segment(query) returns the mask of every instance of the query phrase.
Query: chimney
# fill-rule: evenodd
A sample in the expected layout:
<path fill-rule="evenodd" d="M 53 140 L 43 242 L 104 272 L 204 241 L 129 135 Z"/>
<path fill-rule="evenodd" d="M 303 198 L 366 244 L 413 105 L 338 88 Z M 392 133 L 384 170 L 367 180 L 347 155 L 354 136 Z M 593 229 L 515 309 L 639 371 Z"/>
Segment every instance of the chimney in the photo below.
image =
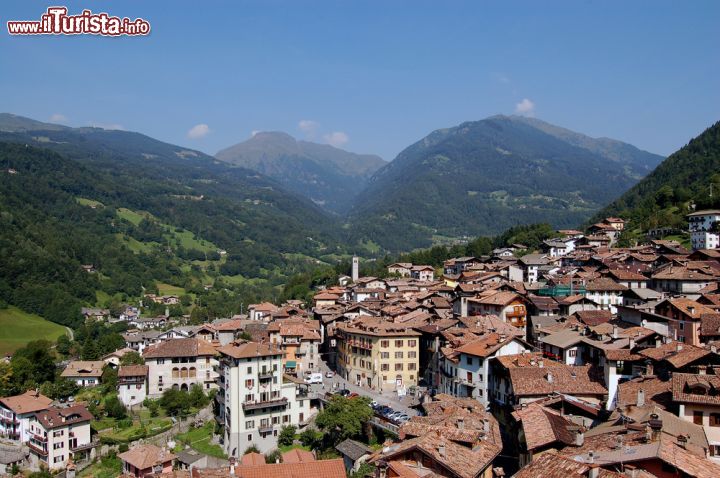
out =
<path fill-rule="evenodd" d="M 656 443 L 659 439 L 662 431 L 663 424 L 656 413 L 651 414 L 651 419 L 647 422 L 651 429 L 651 441 Z"/>
<path fill-rule="evenodd" d="M 483 418 L 483 431 L 486 436 L 490 433 L 490 423 L 489 419 L 485 418 L 484 420 Z"/>
<path fill-rule="evenodd" d="M 687 444 L 688 438 L 685 434 L 681 434 L 677 436 L 677 443 L 681 448 L 685 449 Z"/>
<path fill-rule="evenodd" d="M 694 306 L 690 306 L 689 308 L 688 306 L 688 310 L 690 314 L 690 315 L 694 315 L 695 313 L 695 308 Z"/>
<path fill-rule="evenodd" d="M 462 417 L 458 417 L 457 422 L 457 428 L 460 429 L 464 429 L 464 418 Z"/>
<path fill-rule="evenodd" d="M 599 476 L 600 467 L 598 466 L 592 466 L 588 471 L 588 478 L 598 478 Z"/>
<path fill-rule="evenodd" d="M 229 473 L 231 476 L 235 476 L 235 457 L 230 457 L 230 468 Z"/>
<path fill-rule="evenodd" d="M 587 461 L 589 464 L 593 464 L 594 462 L 594 451 L 590 450 L 588 453 L 588 457 Z"/>
<path fill-rule="evenodd" d="M 386 461 L 382 460 L 380 460 L 377 464 L 377 475 L 375 475 L 379 478 L 386 478 L 387 476 L 387 471 L 388 465 Z"/>
<path fill-rule="evenodd" d="M 543 368 L 544 366 L 544 361 L 541 357 L 538 361 L 538 366 L 539 368 Z"/>
<path fill-rule="evenodd" d="M 552 384 L 554 380 L 552 373 L 553 372 L 548 372 L 546 376 L 547 381 Z"/>
<path fill-rule="evenodd" d="M 440 443 L 442 444 L 439 444 L 437 449 L 439 454 L 442 458 L 445 458 L 445 447 L 444 443 Z"/>
<path fill-rule="evenodd" d="M 713 353 L 717 353 L 717 346 L 715 345 L 711 345 L 710 348 L 711 352 Z"/>
<path fill-rule="evenodd" d="M 678 352 L 682 351 L 683 347 L 681 342 L 677 342 L 676 345 L 676 351 Z"/>
<path fill-rule="evenodd" d="M 646 367 L 646 375 L 651 376 L 654 374 L 654 366 L 651 360 L 649 359 L 645 361 Z"/>
<path fill-rule="evenodd" d="M 637 393 L 637 406 L 642 408 L 645 404 L 645 392 L 643 389 L 639 389 Z"/>
<path fill-rule="evenodd" d="M 575 430 L 574 439 L 574 444 L 579 447 L 583 446 L 584 442 L 584 432 L 582 428 L 583 427 L 579 427 Z"/>
<path fill-rule="evenodd" d="M 613 339 L 617 339 L 618 337 L 618 327 L 617 325 L 613 325 L 612 330 L 612 337 Z"/>

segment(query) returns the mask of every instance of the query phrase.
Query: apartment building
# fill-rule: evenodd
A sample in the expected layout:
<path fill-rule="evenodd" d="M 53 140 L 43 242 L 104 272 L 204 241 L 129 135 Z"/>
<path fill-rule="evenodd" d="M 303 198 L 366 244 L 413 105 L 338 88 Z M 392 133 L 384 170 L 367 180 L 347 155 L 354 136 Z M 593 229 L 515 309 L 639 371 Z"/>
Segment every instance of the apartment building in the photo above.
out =
<path fill-rule="evenodd" d="M 262 452 L 270 451 L 277 446 L 277 437 L 283 426 L 290 425 L 298 426 L 310 417 L 310 401 L 304 385 L 284 379 L 282 360 L 283 352 L 278 346 L 246 341 L 239 341 L 219 348 L 219 389 L 216 396 L 217 406 L 217 420 L 224 428 L 222 445 L 227 455 L 238 458 L 249 446 L 254 445 Z"/>
<path fill-rule="evenodd" d="M 45 466 L 51 470 L 58 469 L 64 469 L 67 461 L 71 458 L 77 460 L 78 455 L 90 456 L 93 449 L 99 443 L 91 441 L 91 434 L 90 423 L 93 417 L 89 411 L 81 404 L 63 408 L 53 407 L 36 413 L 29 421 L 29 439 L 26 443 L 30 450 L 31 460 L 35 468 Z"/>
<path fill-rule="evenodd" d="M 15 396 L 0 398 L 0 437 L 6 440 L 23 443 L 29 440 L 30 420 L 36 413 L 48 409 L 52 403 L 51 399 L 41 394 L 36 390 L 30 390 L 22 394 Z"/>
<path fill-rule="evenodd" d="M 720 221 L 720 210 L 703 210 L 688 214 L 689 229 L 691 236 L 691 242 L 693 250 L 704 249 L 715 249 L 720 248 L 720 232 L 717 226 Z"/>
<path fill-rule="evenodd" d="M 164 390 L 171 388 L 183 390 L 189 390 L 194 384 L 198 384 L 205 390 L 217 388 L 217 373 L 215 369 L 218 363 L 216 356 L 217 352 L 211 344 L 203 340 L 195 338 L 187 338 L 183 339 L 173 339 L 147 347 L 142 354 L 148 369 L 148 397 L 155 398 L 161 396 Z"/>
<path fill-rule="evenodd" d="M 407 324 L 391 322 L 389 318 L 363 316 L 351 322 L 338 324 L 336 333 L 338 353 L 337 363 L 338 371 L 348 380 L 357 385 L 378 390 L 390 390 L 403 389 L 409 386 L 417 385 L 419 372 L 419 341 L 421 333 L 410 328 Z"/>
<path fill-rule="evenodd" d="M 286 373 L 301 376 L 304 372 L 316 370 L 319 366 L 320 361 L 319 348 L 321 341 L 318 321 L 310 321 L 290 319 L 286 319 L 269 324 L 268 331 L 271 343 L 277 345 L 283 352 L 283 368 Z"/>

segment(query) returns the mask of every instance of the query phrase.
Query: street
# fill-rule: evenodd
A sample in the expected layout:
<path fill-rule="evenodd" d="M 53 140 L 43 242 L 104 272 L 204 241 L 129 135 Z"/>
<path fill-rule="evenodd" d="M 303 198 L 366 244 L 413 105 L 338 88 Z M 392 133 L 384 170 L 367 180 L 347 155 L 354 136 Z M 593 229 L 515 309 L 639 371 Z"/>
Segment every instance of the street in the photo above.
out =
<path fill-rule="evenodd" d="M 357 386 L 349 382 L 338 374 L 331 378 L 327 378 L 325 375 L 330 369 L 325 361 L 321 360 L 319 370 L 323 375 L 323 384 L 315 384 L 310 386 L 310 391 L 318 393 L 323 393 L 335 390 L 347 389 L 362 396 L 368 397 L 375 401 L 379 404 L 389 406 L 395 410 L 404 412 L 409 416 L 413 416 L 418 415 L 418 412 L 410 407 L 413 401 L 410 396 L 399 398 L 395 391 L 386 391 L 381 393 L 377 391 Z M 334 383 L 338 385 L 334 389 Z"/>

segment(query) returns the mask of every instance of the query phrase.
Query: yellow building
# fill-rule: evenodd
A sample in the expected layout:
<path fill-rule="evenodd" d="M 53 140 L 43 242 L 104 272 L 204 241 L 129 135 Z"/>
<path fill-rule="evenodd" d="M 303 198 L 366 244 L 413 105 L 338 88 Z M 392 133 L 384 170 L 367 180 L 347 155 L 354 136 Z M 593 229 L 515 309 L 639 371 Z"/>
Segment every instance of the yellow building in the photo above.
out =
<path fill-rule="evenodd" d="M 419 369 L 419 343 L 420 333 L 411 329 L 406 325 L 390 322 L 388 318 L 368 317 L 361 317 L 352 322 L 338 324 L 336 336 L 337 340 L 338 356 L 337 364 L 339 373 L 348 380 L 357 385 L 377 390 L 395 390 L 417 385 Z"/>

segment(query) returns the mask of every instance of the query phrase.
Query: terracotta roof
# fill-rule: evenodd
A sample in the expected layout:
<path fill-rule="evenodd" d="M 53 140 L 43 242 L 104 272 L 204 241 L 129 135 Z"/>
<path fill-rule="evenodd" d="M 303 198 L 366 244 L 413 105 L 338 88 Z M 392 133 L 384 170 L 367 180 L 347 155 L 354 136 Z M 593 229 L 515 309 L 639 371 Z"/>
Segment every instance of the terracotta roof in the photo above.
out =
<path fill-rule="evenodd" d="M 470 342 L 462 346 L 457 349 L 458 352 L 479 357 L 487 357 L 499 349 L 506 344 L 514 340 L 515 336 L 509 336 L 502 338 L 498 333 L 489 333 L 476 340 Z"/>
<path fill-rule="evenodd" d="M 271 464 L 243 465 L 235 467 L 235 476 L 238 478 L 346 478 L 346 473 L 343 460 L 342 458 L 327 460 L 320 460 L 296 463 L 281 463 Z M 198 470 L 198 478 L 210 477 L 212 472 L 208 470 Z M 228 477 L 229 472 L 225 474 L 219 476 Z M 192 478 L 196 478 L 195 473 Z"/>
<path fill-rule="evenodd" d="M 145 444 L 136 446 L 126 452 L 119 454 L 118 457 L 124 462 L 126 462 L 139 469 L 143 470 L 174 460 L 177 456 L 164 449 L 151 444 Z"/>
<path fill-rule="evenodd" d="M 687 374 L 685 373 L 673 373 L 672 380 L 672 395 L 674 401 L 682 403 L 691 403 L 711 405 L 720 405 L 720 376 L 714 375 Z"/>
<path fill-rule="evenodd" d="M 98 361 L 71 361 L 63 371 L 61 375 L 63 377 L 93 377 L 97 378 L 101 377 L 104 365 L 106 365 L 104 361 L 100 360 Z"/>
<path fill-rule="evenodd" d="M 519 397 L 526 396 L 548 395 L 554 392 L 576 395 L 603 395 L 607 393 L 607 389 L 600 381 L 590 366 L 568 366 L 563 364 L 553 367 L 515 367 L 509 369 L 510 378 L 514 394 Z M 546 359 L 543 363 L 551 363 L 552 361 Z"/>
<path fill-rule="evenodd" d="M 7 408 L 11 410 L 17 415 L 37 412 L 49 408 L 52 402 L 52 400 L 35 390 L 29 390 L 22 394 L 9 397 L 0 398 L 0 403 Z"/>
<path fill-rule="evenodd" d="M 92 421 L 93 417 L 84 405 L 75 405 L 70 407 L 62 408 L 53 407 L 36 413 L 35 417 L 42 426 L 47 430 L 63 427 L 74 424 Z"/>
<path fill-rule="evenodd" d="M 669 280 L 705 281 L 713 281 L 714 276 L 690 269 L 686 267 L 672 265 L 658 271 L 652 275 L 652 279 Z"/>
<path fill-rule="evenodd" d="M 583 311 L 578 311 L 574 314 L 580 322 L 590 326 L 596 326 L 605 323 L 609 322 L 612 318 L 612 312 L 609 310 L 581 310 Z"/>
<path fill-rule="evenodd" d="M 558 454 L 555 449 L 537 456 L 533 457 L 533 461 L 513 475 L 513 478 L 587 478 L 591 466 L 574 460 L 571 458 Z M 625 478 L 626 475 L 606 470 L 601 468 L 598 472 L 598 478 Z"/>
<path fill-rule="evenodd" d="M 337 450 L 342 454 L 349 457 L 351 460 L 356 461 L 364 455 L 372 453 L 372 449 L 364 444 L 351 439 L 347 439 L 342 442 L 338 444 L 335 448 Z"/>
<path fill-rule="evenodd" d="M 706 336 L 715 336 L 720 335 L 720 313 L 715 313 L 711 314 L 704 314 L 700 317 L 701 323 L 700 331 L 701 335 Z"/>
<path fill-rule="evenodd" d="M 660 361 L 665 360 L 677 369 L 689 364 L 711 353 L 711 351 L 698 347 L 678 342 L 672 342 L 652 348 L 648 348 L 637 352 L 641 355 L 656 361 Z"/>
<path fill-rule="evenodd" d="M 243 466 L 263 465 L 267 463 L 266 462 L 264 454 L 255 452 L 251 452 L 243 455 L 240 462 Z"/>
<path fill-rule="evenodd" d="M 147 376 L 148 374 L 149 367 L 145 365 L 128 365 L 119 367 L 118 373 L 118 377 L 130 377 Z"/>
<path fill-rule="evenodd" d="M 290 464 L 291 463 L 303 463 L 316 461 L 314 454 L 312 452 L 298 448 L 296 448 L 282 454 L 282 463 Z"/>
<path fill-rule="evenodd" d="M 614 269 L 609 271 L 609 275 L 617 280 L 628 281 L 647 281 L 649 278 L 639 273 L 624 269 Z"/>
<path fill-rule="evenodd" d="M 527 450 L 531 451 L 558 442 L 567 445 L 571 445 L 575 443 L 575 433 L 571 430 L 580 428 L 579 427 L 555 411 L 536 403 L 530 403 L 527 407 L 516 410 L 512 414 L 515 419 L 522 424 Z"/>
<path fill-rule="evenodd" d="M 149 346 L 143 352 L 143 358 L 149 358 L 189 357 L 208 356 L 216 355 L 216 350 L 209 342 L 196 338 L 182 338 L 178 339 L 172 339 Z"/>
<path fill-rule="evenodd" d="M 624 286 L 607 277 L 595 279 L 587 283 L 585 287 L 587 291 L 623 291 L 628 289 Z"/>
<path fill-rule="evenodd" d="M 669 380 L 664 381 L 655 376 L 643 376 L 618 384 L 618 390 L 617 405 L 620 407 L 625 407 L 629 405 L 637 405 L 638 391 L 643 390 L 645 394 L 645 402 L 648 404 L 655 404 L 664 408 L 667 408 L 672 405 L 672 382 Z"/>
<path fill-rule="evenodd" d="M 281 355 L 282 351 L 278 348 L 256 342 L 240 341 L 220 347 L 217 349 L 219 353 L 229 356 L 236 359 L 243 358 L 247 358 L 265 356 Z"/>

